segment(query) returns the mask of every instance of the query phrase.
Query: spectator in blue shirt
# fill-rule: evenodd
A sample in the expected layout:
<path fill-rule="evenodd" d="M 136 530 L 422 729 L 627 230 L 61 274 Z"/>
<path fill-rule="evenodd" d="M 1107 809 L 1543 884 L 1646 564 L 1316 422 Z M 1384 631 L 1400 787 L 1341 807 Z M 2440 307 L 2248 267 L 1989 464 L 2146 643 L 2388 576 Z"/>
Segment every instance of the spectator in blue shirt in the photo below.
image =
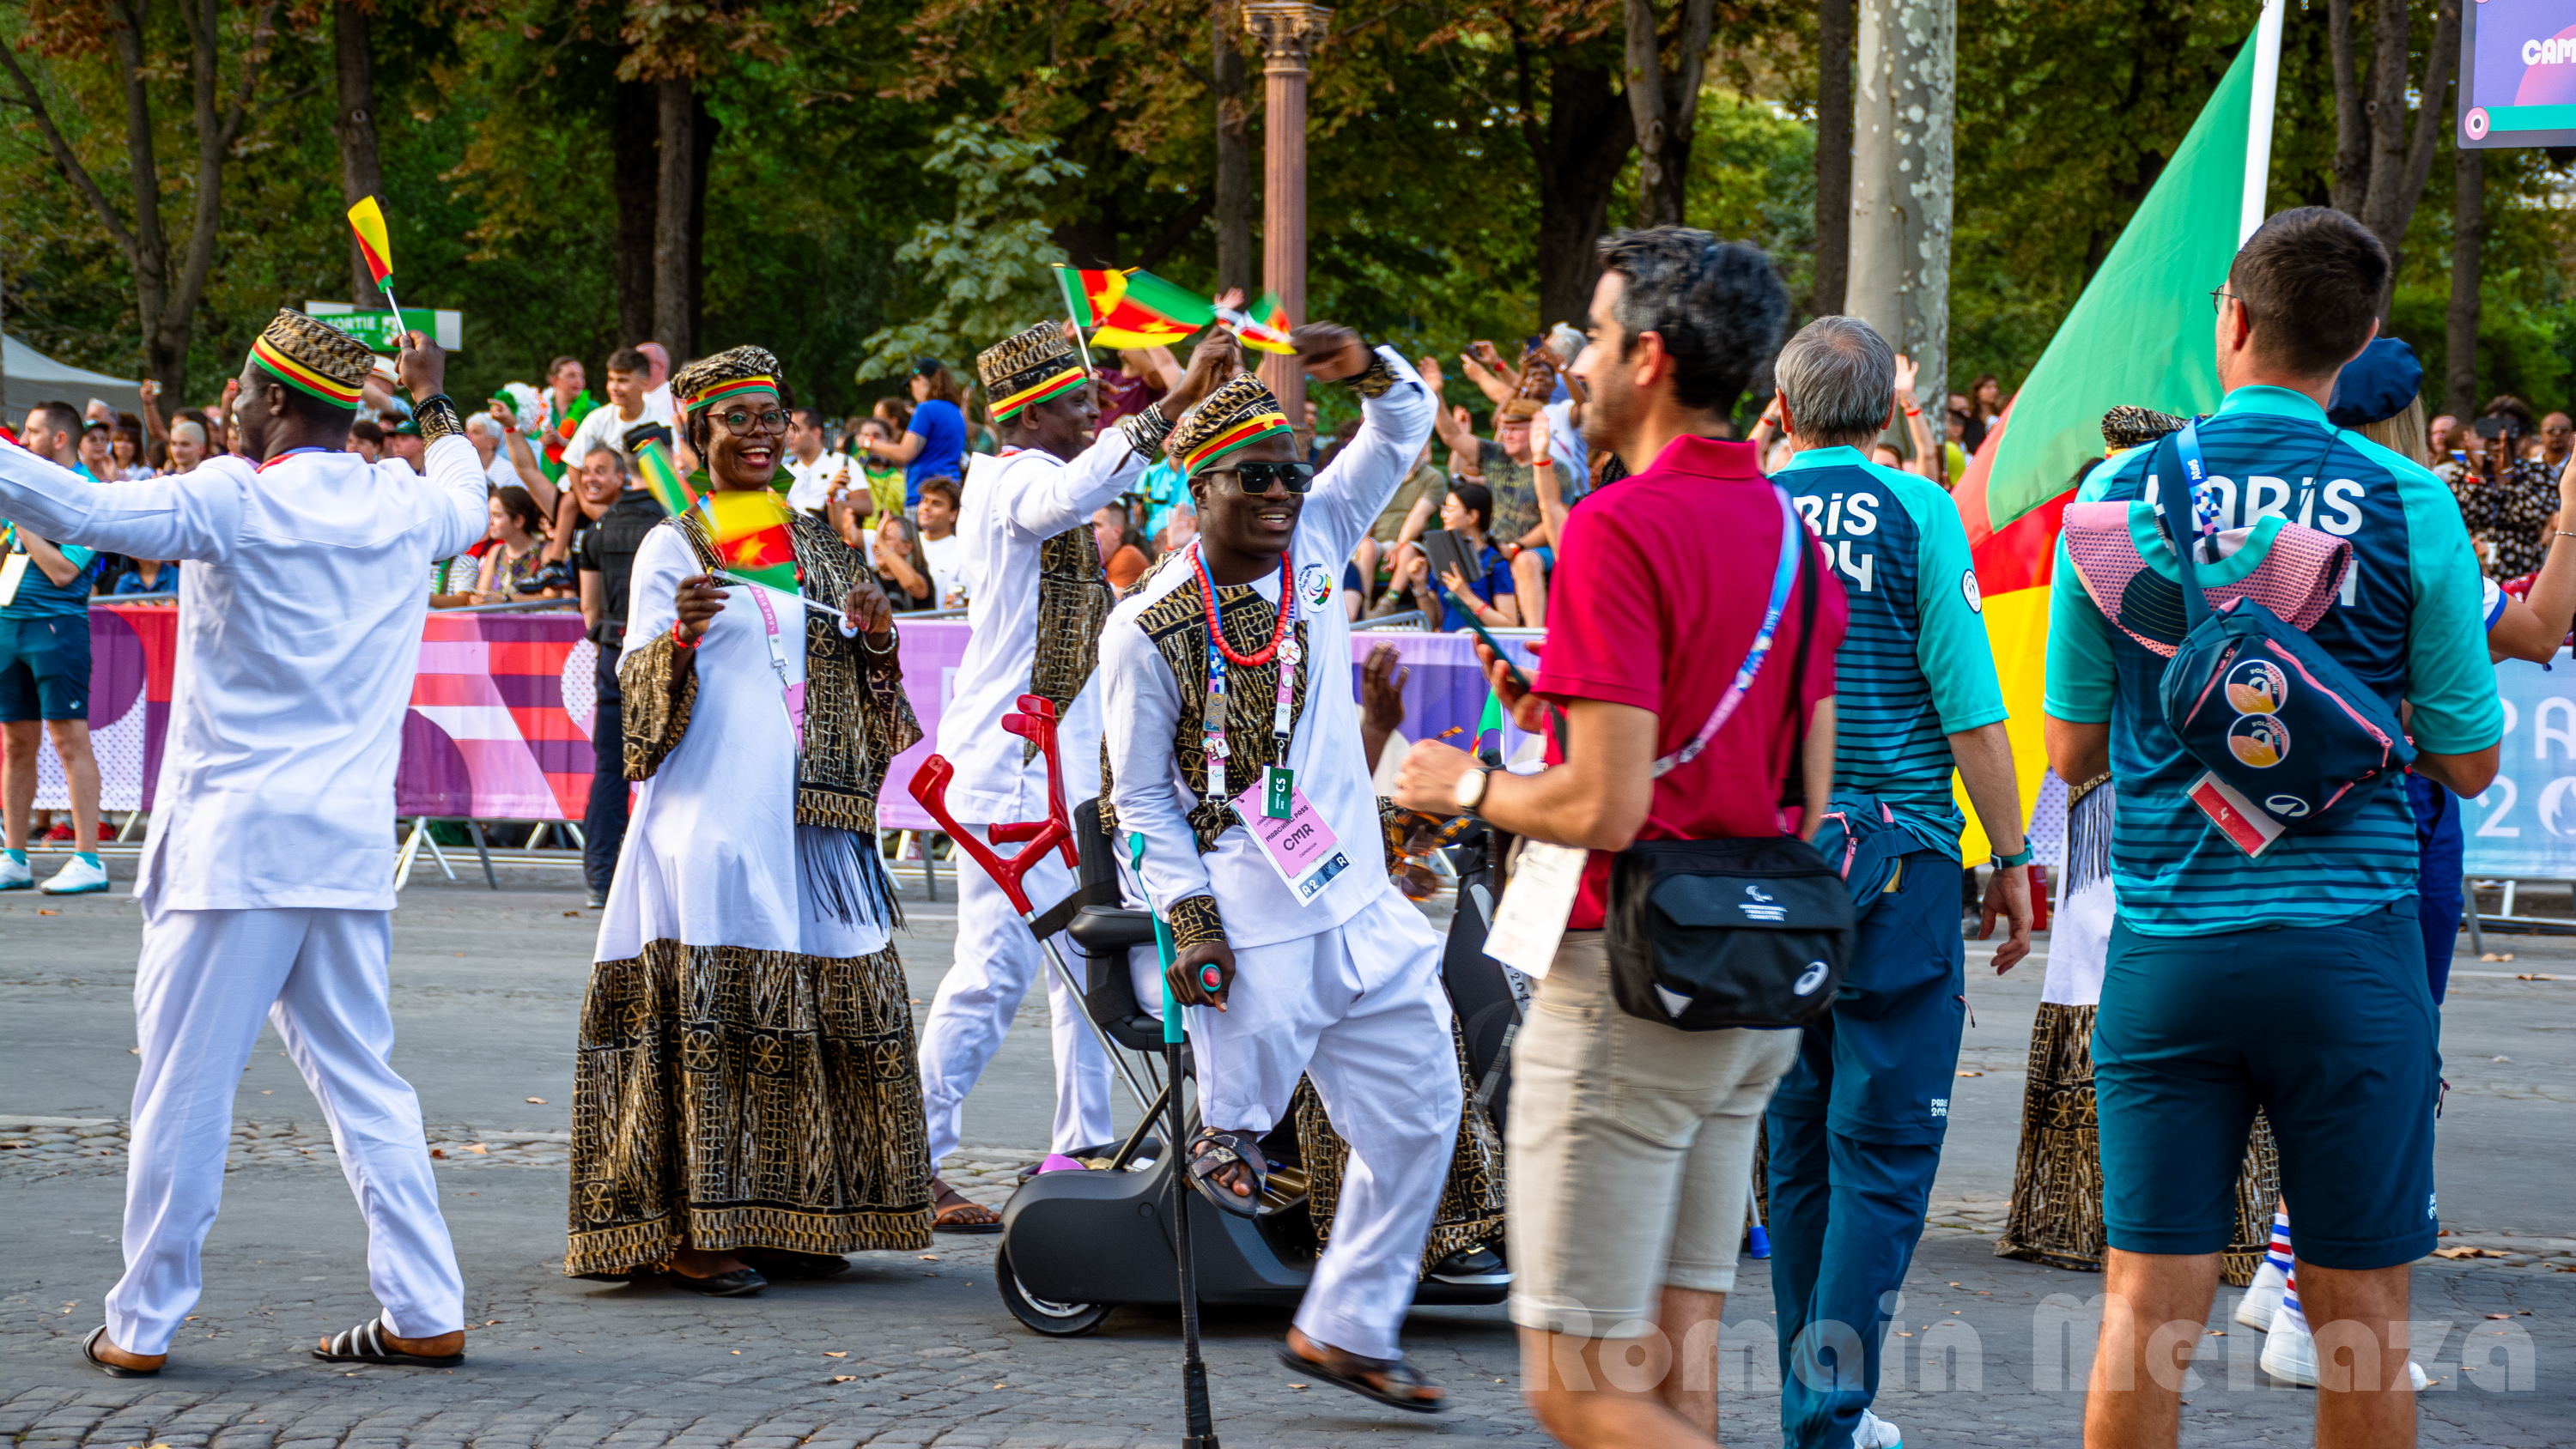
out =
<path fill-rule="evenodd" d="M 99 560 L 91 549 L 57 545 L 13 526 L 0 526 L 0 669 L 0 824 L 5 824 L 5 855 L 0 855 L 0 891 L 35 888 L 36 881 L 26 853 L 37 778 L 40 735 L 50 734 L 67 779 L 72 803 L 73 858 L 41 888 L 49 895 L 106 891 L 110 882 L 96 854 L 99 813 L 99 776 L 90 741 L 88 714 L 91 655 L 87 608 Z M 32 409 L 20 434 L 25 448 L 66 468 L 75 468 L 83 417 L 68 402 L 46 402 Z"/>
<path fill-rule="evenodd" d="M 905 506 L 908 511 L 919 504 L 921 482 L 936 476 L 963 478 L 967 428 L 962 406 L 966 395 L 947 368 L 935 358 L 917 358 L 910 384 L 916 404 L 902 437 L 893 444 L 861 435 L 852 442 L 870 458 L 905 466 Z"/>
<path fill-rule="evenodd" d="M 2297 1220 L 2296 1271 L 2306 1315 L 2321 1342 L 2347 1335 L 2363 1377 L 2325 1381 L 2316 1400 L 2319 1443 L 2412 1443 L 2407 1264 L 2433 1250 L 2439 1223 L 2431 1154 L 2440 1060 L 2417 920 L 2418 842 L 2404 789 L 2384 776 L 2361 812 L 2333 828 L 2285 834 L 2248 856 L 2188 796 L 2207 771 L 2167 728 L 2157 694 L 2166 658 L 2130 631 L 2144 629 L 2171 644 L 2182 611 L 2171 544 L 2150 536 L 2115 629 L 2060 545 L 2053 582 L 2045 708 L 2050 763 L 2063 780 L 2113 773 L 2119 784 L 2111 862 L 2119 906 L 2093 1038 L 2108 1252 L 2105 1313 L 2086 1406 L 2088 1442 L 2176 1443 L 2181 1370 L 2199 1343 L 2233 1221 L 2232 1189 L 2254 1113 L 2265 1112 L 2279 1145 L 2283 1190 Z M 2375 235 L 2341 212 L 2310 206 L 2275 215 L 2247 240 L 2214 298 L 2221 407 L 2197 429 L 2222 530 L 2249 528 L 2269 512 L 2351 543 L 2343 589 L 2308 636 L 2394 709 L 2409 704 L 2418 772 L 2462 795 L 2481 794 L 2495 773 L 2502 720 L 2484 639 L 2479 568 L 2450 491 L 2419 463 L 2329 424 L 2324 407 L 2340 372 L 2373 338 L 2391 263 Z M 2191 538 L 2191 507 L 2173 446 L 2133 449 L 2093 470 L 2078 500 L 2144 501 Z"/>

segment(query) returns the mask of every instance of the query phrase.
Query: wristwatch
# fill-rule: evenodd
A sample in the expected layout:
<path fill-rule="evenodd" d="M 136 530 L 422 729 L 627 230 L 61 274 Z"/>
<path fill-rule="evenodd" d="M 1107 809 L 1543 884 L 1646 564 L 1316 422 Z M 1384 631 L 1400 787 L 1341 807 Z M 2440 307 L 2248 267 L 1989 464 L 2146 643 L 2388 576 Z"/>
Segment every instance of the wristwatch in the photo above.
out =
<path fill-rule="evenodd" d="M 1479 767 L 1461 776 L 1453 787 L 1452 802 L 1461 812 L 1471 813 L 1477 810 L 1487 792 L 1491 768 Z"/>
<path fill-rule="evenodd" d="M 1991 857 L 1992 864 L 1999 869 L 2028 865 L 2033 859 L 2033 850 L 2026 841 L 2021 849 L 2008 855 L 1996 854 Z"/>

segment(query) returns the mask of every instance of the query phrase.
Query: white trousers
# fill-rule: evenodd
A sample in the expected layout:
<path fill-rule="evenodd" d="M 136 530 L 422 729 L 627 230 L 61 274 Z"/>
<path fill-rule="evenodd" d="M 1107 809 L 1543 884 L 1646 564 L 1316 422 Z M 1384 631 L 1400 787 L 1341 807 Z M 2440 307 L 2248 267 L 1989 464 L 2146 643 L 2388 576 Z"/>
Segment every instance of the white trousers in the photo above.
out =
<path fill-rule="evenodd" d="M 200 1250 L 219 1210 L 235 1097 L 264 1017 L 273 1023 L 329 1121 L 341 1165 L 368 1228 L 370 1284 L 395 1335 L 430 1338 L 462 1328 L 462 1280 L 438 1202 L 417 1096 L 388 1063 L 394 1037 L 388 1002 L 389 912 L 321 909 L 147 911 L 135 991 L 140 1070 L 134 1096 L 123 1247 L 127 1270 L 104 1302 L 110 1341 L 131 1353 L 163 1354 L 201 1292 Z"/>
<path fill-rule="evenodd" d="M 957 937 L 953 963 L 941 983 L 918 1040 L 929 1155 L 934 1171 L 959 1144 L 963 1103 L 1001 1043 L 1029 987 L 1043 974 L 1049 1009 L 1055 1076 L 1055 1104 L 1049 1146 L 1058 1153 L 1118 1140 L 1111 1111 L 1111 1066 L 1083 1020 L 1081 1000 L 1057 972 L 1003 891 L 980 867 L 960 859 Z M 1025 882 L 1029 898 L 1043 910 L 1074 891 L 1076 880 L 1059 855 L 1032 869 Z M 1070 967 L 1083 969 L 1079 953 L 1061 938 L 1057 943 Z"/>
<path fill-rule="evenodd" d="M 1360 1356 L 1392 1359 L 1419 1274 L 1420 1259 L 1451 1163 L 1462 1109 L 1451 1027 L 1453 1012 L 1437 973 L 1442 942 L 1411 903 L 1389 890 L 1380 901 L 1337 928 L 1286 943 L 1239 949 L 1226 1012 L 1190 1007 L 1189 1028 L 1199 1072 L 1202 1118 L 1211 1127 L 1258 1136 L 1269 1131 L 1287 1112 L 1301 1074 L 1312 1080 L 1336 1130 L 1352 1148 L 1330 1238 L 1294 1322 L 1307 1337 Z"/>

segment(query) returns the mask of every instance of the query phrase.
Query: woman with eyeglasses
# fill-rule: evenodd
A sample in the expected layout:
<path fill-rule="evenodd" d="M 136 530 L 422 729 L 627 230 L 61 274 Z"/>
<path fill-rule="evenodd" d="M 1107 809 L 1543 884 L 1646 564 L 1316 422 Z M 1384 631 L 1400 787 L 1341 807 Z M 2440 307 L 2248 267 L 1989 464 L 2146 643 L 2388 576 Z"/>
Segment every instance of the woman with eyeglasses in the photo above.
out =
<path fill-rule="evenodd" d="M 864 560 L 821 520 L 787 510 L 770 489 L 784 455 L 790 395 L 769 352 L 745 346 L 687 365 L 670 379 L 687 443 L 706 464 L 695 484 L 706 500 L 651 530 L 635 554 L 621 683 L 626 777 L 642 782 L 605 908 L 579 1035 L 567 1274 L 620 1281 L 652 1274 L 683 1290 L 722 1297 L 757 1293 L 773 1278 L 821 1278 L 846 1270 L 845 1252 L 928 1246 L 932 1200 L 907 987 L 888 933 L 901 920 L 875 844 L 875 806 L 890 762 L 921 735 L 902 690 L 892 610 Z M 776 579 L 792 563 L 794 592 L 730 576 L 755 571 Z"/>
<path fill-rule="evenodd" d="M 2506 394 L 2491 400 L 2470 431 L 2466 466 L 2449 469 L 2448 480 L 2470 532 L 2472 544 L 2488 577 L 2502 582 L 2535 574 L 2547 558 L 2558 501 L 2556 472 L 2538 459 L 2521 456 L 2523 442 L 2535 433 L 2532 410 L 2520 399 Z"/>

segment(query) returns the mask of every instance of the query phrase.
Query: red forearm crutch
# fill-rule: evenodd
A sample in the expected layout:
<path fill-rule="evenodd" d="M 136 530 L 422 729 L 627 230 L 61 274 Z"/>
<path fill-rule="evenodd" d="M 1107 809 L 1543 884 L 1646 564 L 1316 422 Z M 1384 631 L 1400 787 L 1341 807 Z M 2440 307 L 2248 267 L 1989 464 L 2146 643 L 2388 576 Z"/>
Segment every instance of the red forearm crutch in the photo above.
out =
<path fill-rule="evenodd" d="M 1041 821 L 994 824 L 989 828 L 992 844 L 1020 844 L 1018 852 L 1006 859 L 955 819 L 945 803 L 945 792 L 956 768 L 937 753 L 927 758 L 909 782 L 909 794 L 996 883 L 1033 933 L 1042 913 L 1033 907 L 1024 884 L 1027 873 L 1051 851 L 1060 851 L 1068 865 L 1079 869 L 1079 856 L 1065 803 L 1056 734 L 1058 722 L 1052 701 L 1038 695 L 1022 695 L 1017 702 L 1021 712 L 1003 717 L 1004 729 L 1036 744 L 1046 758 L 1048 786 L 1048 817 Z M 1117 1048 L 1083 1006 L 1084 982 L 1060 955 L 1051 936 L 1037 936 L 1041 950 L 1072 993 L 1075 1010 L 1147 1116 L 1154 1112 L 1153 1102 Z"/>

